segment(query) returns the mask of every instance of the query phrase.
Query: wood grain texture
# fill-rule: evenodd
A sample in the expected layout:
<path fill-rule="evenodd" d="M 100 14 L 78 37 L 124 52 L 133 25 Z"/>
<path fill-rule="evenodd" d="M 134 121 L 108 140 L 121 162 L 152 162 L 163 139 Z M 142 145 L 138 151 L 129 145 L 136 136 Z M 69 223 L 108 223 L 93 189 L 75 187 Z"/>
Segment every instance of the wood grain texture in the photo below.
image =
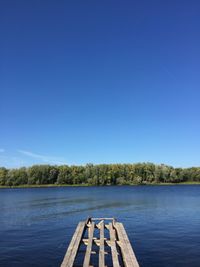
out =
<path fill-rule="evenodd" d="M 115 229 L 117 230 L 117 234 L 119 239 L 119 242 L 123 259 L 125 267 L 139 267 L 139 265 L 135 255 L 133 251 L 132 247 L 125 230 L 123 224 L 118 222 L 116 223 L 115 224 Z"/>
<path fill-rule="evenodd" d="M 88 228 L 88 233 L 89 237 L 88 239 L 88 243 L 85 256 L 84 260 L 83 267 L 89 267 L 90 265 L 90 260 L 92 248 L 93 241 L 93 237 L 95 224 L 93 221 L 90 226 Z"/>
<path fill-rule="evenodd" d="M 99 266 L 104 267 L 105 265 L 105 256 L 104 241 L 104 222 L 103 220 L 99 223 L 100 235 L 100 241 L 99 256 Z"/>
<path fill-rule="evenodd" d="M 117 249 L 116 244 L 116 238 L 115 231 L 113 227 L 113 224 L 111 223 L 109 223 L 109 227 L 110 239 L 111 255 L 112 254 L 113 267 L 120 267 L 119 262 Z"/>
<path fill-rule="evenodd" d="M 80 222 L 78 225 L 74 234 L 68 248 L 62 263 L 61 266 L 62 267 L 72 267 L 74 263 L 75 258 L 77 254 L 80 244 L 85 228 L 85 222 Z"/>

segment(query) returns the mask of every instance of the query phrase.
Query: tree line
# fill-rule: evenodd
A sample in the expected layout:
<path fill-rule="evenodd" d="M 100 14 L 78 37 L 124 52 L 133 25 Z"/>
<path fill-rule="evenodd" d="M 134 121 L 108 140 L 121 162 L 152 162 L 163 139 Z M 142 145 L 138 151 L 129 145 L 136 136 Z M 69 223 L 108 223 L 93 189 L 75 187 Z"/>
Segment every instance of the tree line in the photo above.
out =
<path fill-rule="evenodd" d="M 0 186 L 37 185 L 45 185 L 49 184 L 62 185 L 76 185 L 80 184 L 97 185 L 127 185 L 131 184 L 164 183 L 198 182 L 200 182 L 200 167 L 184 168 L 175 168 L 163 164 L 159 165 L 151 163 L 139 163 L 135 164 L 101 164 L 97 165 L 89 164 L 82 166 L 72 166 L 64 165 L 60 166 L 44 165 L 34 165 L 30 167 L 24 167 L 16 169 L 8 169 L 0 166 Z"/>

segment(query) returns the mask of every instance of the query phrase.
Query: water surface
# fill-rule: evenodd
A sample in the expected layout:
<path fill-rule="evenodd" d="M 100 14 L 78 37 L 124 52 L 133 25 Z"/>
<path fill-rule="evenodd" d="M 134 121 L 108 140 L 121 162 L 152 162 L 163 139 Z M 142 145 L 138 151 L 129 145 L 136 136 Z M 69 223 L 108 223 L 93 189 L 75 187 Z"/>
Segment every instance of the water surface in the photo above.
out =
<path fill-rule="evenodd" d="M 116 217 L 119 221 L 123 222 L 141 267 L 200 267 L 200 186 L 196 185 L 179 185 L 177 186 L 151 186 L 85 187 L 46 188 L 14 189 L 0 189 L 0 266 L 8 267 L 47 266 L 59 266 L 78 222 L 85 219 L 89 216 L 96 217 Z"/>

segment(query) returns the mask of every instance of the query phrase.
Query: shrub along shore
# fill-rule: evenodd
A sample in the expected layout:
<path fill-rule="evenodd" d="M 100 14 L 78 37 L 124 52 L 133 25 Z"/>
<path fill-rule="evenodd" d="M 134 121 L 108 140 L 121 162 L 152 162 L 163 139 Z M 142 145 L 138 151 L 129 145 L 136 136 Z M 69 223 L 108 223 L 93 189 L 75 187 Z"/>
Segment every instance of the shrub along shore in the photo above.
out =
<path fill-rule="evenodd" d="M 196 184 L 200 183 L 200 167 L 182 168 L 176 168 L 164 164 L 158 165 L 151 163 L 138 163 L 134 164 L 101 164 L 95 165 L 91 164 L 87 164 L 83 166 L 72 166 L 64 165 L 60 166 L 44 165 L 34 165 L 30 167 L 24 167 L 16 169 L 8 169 L 0 166 L 0 187 L 35 187 L 66 186 L 80 186 L 103 185 L 127 185 L 164 184 L 176 184 L 181 183 L 188 184 Z"/>

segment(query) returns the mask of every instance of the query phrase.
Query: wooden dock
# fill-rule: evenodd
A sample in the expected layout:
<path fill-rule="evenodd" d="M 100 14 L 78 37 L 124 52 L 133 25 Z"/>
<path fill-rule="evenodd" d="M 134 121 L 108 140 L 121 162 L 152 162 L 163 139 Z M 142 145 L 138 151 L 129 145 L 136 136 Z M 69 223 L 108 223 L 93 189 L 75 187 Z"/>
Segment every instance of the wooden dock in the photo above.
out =
<path fill-rule="evenodd" d="M 79 222 L 68 248 L 62 263 L 61 267 L 103 267 L 107 267 L 111 266 L 116 267 L 139 267 L 139 265 L 129 240 L 125 230 L 123 224 L 119 222 L 112 218 L 89 218 L 85 221 Z"/>

